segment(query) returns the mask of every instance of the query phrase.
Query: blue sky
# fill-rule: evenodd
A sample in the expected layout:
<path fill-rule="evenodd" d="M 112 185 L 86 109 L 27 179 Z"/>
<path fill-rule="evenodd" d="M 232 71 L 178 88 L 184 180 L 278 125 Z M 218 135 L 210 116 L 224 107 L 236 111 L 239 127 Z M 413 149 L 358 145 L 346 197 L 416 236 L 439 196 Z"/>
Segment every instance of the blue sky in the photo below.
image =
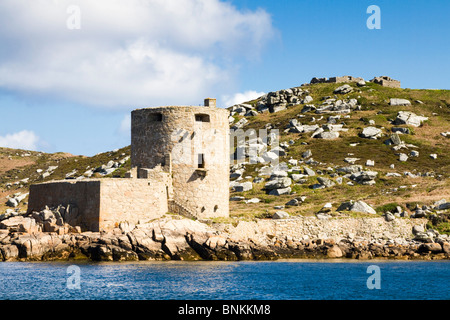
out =
<path fill-rule="evenodd" d="M 301 85 L 312 78 L 348 75 L 359 76 L 369 80 L 376 76 L 387 75 L 401 81 L 404 88 L 429 88 L 450 89 L 450 42 L 450 1 L 395 1 L 346 1 L 288 1 L 250 0 L 232 1 L 206 0 L 148 1 L 90 0 L 4 0 L 0 5 L 0 109 L 0 146 L 21 148 L 49 152 L 65 151 L 75 154 L 90 155 L 130 145 L 129 112 L 135 108 L 165 105 L 198 105 L 207 97 L 216 97 L 223 108 L 270 91 Z M 365 24 L 370 15 L 366 12 L 368 5 L 377 5 L 381 11 L 381 29 L 369 30 Z"/>

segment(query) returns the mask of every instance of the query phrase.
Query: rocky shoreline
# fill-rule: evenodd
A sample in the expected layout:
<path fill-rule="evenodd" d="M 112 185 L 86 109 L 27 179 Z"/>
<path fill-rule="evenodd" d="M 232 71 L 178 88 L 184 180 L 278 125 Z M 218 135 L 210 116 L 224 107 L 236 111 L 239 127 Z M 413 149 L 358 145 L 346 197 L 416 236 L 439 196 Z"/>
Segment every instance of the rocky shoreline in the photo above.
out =
<path fill-rule="evenodd" d="M 110 232 L 81 232 L 80 228 L 74 228 L 60 222 L 57 224 L 50 222 L 57 217 L 57 210 L 44 210 L 39 213 L 12 216 L 0 221 L 0 261 L 59 261 L 82 260 L 93 261 L 194 260 L 223 261 L 294 259 L 332 259 L 336 258 L 359 259 L 387 259 L 420 260 L 450 259 L 450 238 L 446 235 L 439 235 L 435 230 L 425 230 L 426 219 L 396 219 L 396 225 L 380 217 L 320 220 L 315 217 L 301 217 L 283 220 L 261 219 L 254 221 L 240 221 L 234 224 L 196 221 L 179 216 L 171 215 L 149 222 L 132 225 L 126 222 L 121 223 Z"/>

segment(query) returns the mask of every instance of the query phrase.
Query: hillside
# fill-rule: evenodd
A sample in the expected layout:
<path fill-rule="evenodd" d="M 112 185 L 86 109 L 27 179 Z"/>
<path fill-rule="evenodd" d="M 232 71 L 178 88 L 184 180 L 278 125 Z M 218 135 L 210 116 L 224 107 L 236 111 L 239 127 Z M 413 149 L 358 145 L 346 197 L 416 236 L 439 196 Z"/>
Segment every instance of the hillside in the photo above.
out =
<path fill-rule="evenodd" d="M 121 149 L 98 154 L 92 157 L 80 156 L 76 156 L 66 153 L 59 153 L 51 154 L 40 152 L 4 148 L 0 148 L 0 212 L 4 212 L 7 208 L 12 209 L 7 204 L 7 197 L 12 197 L 19 194 L 24 196 L 27 195 L 30 185 L 36 183 L 40 183 L 53 180 L 68 179 L 86 179 L 90 177 L 122 177 L 126 171 L 130 170 L 130 146 Z M 19 201 L 19 205 L 13 208 L 22 211 L 26 211 L 27 201 L 27 196 Z"/>
<path fill-rule="evenodd" d="M 232 194 L 237 201 L 231 201 L 231 210 L 234 215 L 245 217 L 270 217 L 278 208 L 292 215 L 312 215 L 320 211 L 326 203 L 331 204 L 329 215 L 343 216 L 345 212 L 335 212 L 342 202 L 362 200 L 381 213 L 401 206 L 408 218 L 418 207 L 427 206 L 427 215 L 434 213 L 431 209 L 434 202 L 450 197 L 449 171 L 450 167 L 450 154 L 449 135 L 445 134 L 450 130 L 450 90 L 417 90 L 384 87 L 368 81 L 363 87 L 351 82 L 343 91 L 352 91 L 348 93 L 335 93 L 336 89 L 345 85 L 341 83 L 317 83 L 270 93 L 263 97 L 230 108 L 233 126 L 244 130 L 269 128 L 278 129 L 281 134 L 280 143 L 282 147 L 279 162 L 287 164 L 285 171 L 291 179 L 290 192 L 284 195 L 269 195 L 264 188 L 271 175 L 264 175 L 264 164 L 246 164 L 233 168 L 239 173 L 232 176 L 243 178 L 239 183 L 253 181 L 251 190 Z M 402 124 L 397 118 L 401 110 L 429 118 L 418 126 L 414 123 Z M 376 176 L 373 180 L 357 181 L 351 179 L 352 169 L 361 172 L 375 172 Z M 391 98 L 407 99 L 411 105 L 390 105 Z M 305 166 L 313 170 L 316 175 L 309 175 L 305 170 Z M 366 127 L 373 127 L 365 132 L 369 138 L 361 136 Z M 244 203 L 253 198 L 256 203 Z M 448 224 L 440 226 L 449 231 Z M 391 139 L 394 130 L 398 133 Z M 272 176 L 273 181 L 281 178 Z"/>
<path fill-rule="evenodd" d="M 361 200 L 370 205 L 380 214 L 397 209 L 408 217 L 418 209 L 425 209 L 425 215 L 437 214 L 440 218 L 435 227 L 442 232 L 449 232 L 448 211 L 440 210 L 436 202 L 450 197 L 449 173 L 450 169 L 450 135 L 445 134 L 450 130 L 450 90 L 425 90 L 390 88 L 369 82 L 362 86 L 350 82 L 339 92 L 334 91 L 345 84 L 339 83 L 319 83 L 275 91 L 257 99 L 229 108 L 231 128 L 254 129 L 278 129 L 281 135 L 278 161 L 280 166 L 272 168 L 263 163 L 250 163 L 233 164 L 231 168 L 231 220 L 240 219 L 268 218 L 281 209 L 290 215 L 314 215 L 321 211 L 328 215 L 343 216 L 362 216 L 366 214 L 337 210 L 343 202 Z M 0 213 L 13 207 L 7 205 L 7 197 L 16 197 L 21 200 L 15 209 L 22 211 L 26 209 L 26 196 L 30 184 L 59 179 L 87 179 L 91 177 L 122 177 L 130 167 L 130 146 L 124 148 L 88 157 L 59 153 L 55 154 L 0 148 Z M 266 189 L 269 181 L 280 182 L 282 188 Z M 261 154 L 271 150 L 271 145 L 261 144 Z M 405 112 L 411 112 L 419 117 L 406 116 L 406 123 L 402 123 Z M 268 194 L 270 190 L 285 190 L 279 195 Z M 389 99 L 407 99 L 411 104 L 406 104 L 400 100 Z M 327 210 L 321 209 L 328 203 Z"/>

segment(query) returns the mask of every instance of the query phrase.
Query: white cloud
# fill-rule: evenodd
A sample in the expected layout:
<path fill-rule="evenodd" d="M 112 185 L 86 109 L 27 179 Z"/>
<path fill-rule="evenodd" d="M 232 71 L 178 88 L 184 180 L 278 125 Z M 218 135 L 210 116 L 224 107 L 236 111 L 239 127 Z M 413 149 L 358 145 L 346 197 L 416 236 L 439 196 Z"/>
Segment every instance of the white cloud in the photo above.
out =
<path fill-rule="evenodd" d="M 222 99 L 224 102 L 225 107 L 233 106 L 233 105 L 253 100 L 262 96 L 266 93 L 262 92 L 259 92 L 250 90 L 251 91 L 246 91 L 242 93 L 237 93 L 231 96 L 224 95 Z"/>
<path fill-rule="evenodd" d="M 56 1 L 2 0 L 0 19 L 3 23 L 0 32 L 0 87 L 21 94 L 34 94 L 64 98 L 78 102 L 96 105 L 137 107 L 156 104 L 197 102 L 211 93 L 233 83 L 234 71 L 243 59 L 254 59 L 274 33 L 269 14 L 263 10 L 241 11 L 228 2 L 217 0 L 179 0 L 175 1 L 157 0 L 66 0 Z M 71 16 L 66 10 L 71 5 L 80 6 L 80 30 L 68 30 L 66 22 Z"/>
<path fill-rule="evenodd" d="M 131 131 L 131 116 L 132 115 L 128 114 L 126 115 L 125 115 L 121 122 L 118 130 L 120 134 L 129 135 Z"/>
<path fill-rule="evenodd" d="M 18 149 L 33 150 L 37 150 L 40 143 L 40 138 L 32 131 L 24 130 L 19 132 L 5 135 L 6 136 L 0 136 L 0 146 L 2 147 Z"/>

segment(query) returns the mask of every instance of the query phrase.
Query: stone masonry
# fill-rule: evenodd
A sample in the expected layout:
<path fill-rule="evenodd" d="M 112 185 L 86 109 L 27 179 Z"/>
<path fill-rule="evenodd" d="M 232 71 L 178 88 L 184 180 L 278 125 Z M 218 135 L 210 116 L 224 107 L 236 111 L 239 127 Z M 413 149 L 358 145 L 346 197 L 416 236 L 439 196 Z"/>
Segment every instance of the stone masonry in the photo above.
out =
<path fill-rule="evenodd" d="M 188 210 L 194 216 L 199 218 L 226 217 L 229 213 L 229 135 L 228 110 L 215 108 L 215 99 L 205 99 L 205 107 L 167 107 L 140 109 L 132 112 L 132 136 L 131 151 L 132 167 L 143 168 L 153 168 L 159 164 L 167 165 L 170 161 L 173 184 L 173 201 Z"/>

